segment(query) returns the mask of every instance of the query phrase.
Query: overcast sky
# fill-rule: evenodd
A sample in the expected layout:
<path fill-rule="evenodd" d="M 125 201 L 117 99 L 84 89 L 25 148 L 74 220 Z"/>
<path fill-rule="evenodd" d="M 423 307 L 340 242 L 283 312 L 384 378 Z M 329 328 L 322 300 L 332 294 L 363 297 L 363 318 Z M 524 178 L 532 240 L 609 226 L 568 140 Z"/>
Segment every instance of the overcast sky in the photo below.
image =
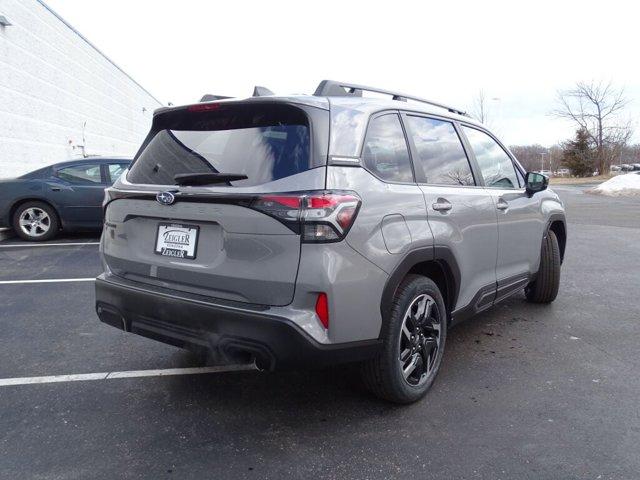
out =
<path fill-rule="evenodd" d="M 631 102 L 626 115 L 634 120 L 640 117 L 639 7 L 632 1 L 549 1 L 539 0 L 499 2 L 487 0 L 438 2 L 418 1 L 270 1 L 220 0 L 216 1 L 112 0 L 44 0 L 51 7 L 157 98 L 175 104 L 195 102 L 205 93 L 247 97 L 255 85 L 263 85 L 278 93 L 311 93 L 321 79 L 328 78 L 383 87 L 440 101 L 469 110 L 478 91 L 483 89 L 489 104 L 490 125 L 508 145 L 534 143 L 550 145 L 573 135 L 573 126 L 547 115 L 554 107 L 556 92 L 581 80 L 605 80 L 624 87 Z M 640 141 L 640 125 L 636 124 L 635 141 Z"/>

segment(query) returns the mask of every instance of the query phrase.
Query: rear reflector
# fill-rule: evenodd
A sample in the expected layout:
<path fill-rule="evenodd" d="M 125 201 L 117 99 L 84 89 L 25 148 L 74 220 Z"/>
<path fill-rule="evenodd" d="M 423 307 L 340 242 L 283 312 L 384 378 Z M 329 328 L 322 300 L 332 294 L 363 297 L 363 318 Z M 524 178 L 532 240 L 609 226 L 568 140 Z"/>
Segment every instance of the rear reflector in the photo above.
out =
<path fill-rule="evenodd" d="M 316 313 L 320 321 L 326 330 L 329 328 L 329 320 L 328 299 L 326 293 L 319 293 L 317 299 L 315 309 L 316 307 Z"/>

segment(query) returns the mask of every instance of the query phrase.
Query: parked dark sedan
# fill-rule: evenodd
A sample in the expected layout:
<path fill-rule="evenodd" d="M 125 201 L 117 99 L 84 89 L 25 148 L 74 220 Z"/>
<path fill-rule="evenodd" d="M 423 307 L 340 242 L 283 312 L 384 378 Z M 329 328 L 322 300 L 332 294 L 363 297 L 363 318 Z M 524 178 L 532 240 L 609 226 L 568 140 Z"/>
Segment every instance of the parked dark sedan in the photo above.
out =
<path fill-rule="evenodd" d="M 71 231 L 101 229 L 103 220 L 102 205 L 105 188 L 113 183 L 130 164 L 130 159 L 118 158 L 90 157 L 85 159 L 63 162 L 42 168 L 14 179 L 0 180 L 0 227 L 10 227 L 23 239 L 31 241 L 43 241 L 53 238 L 60 230 Z"/>

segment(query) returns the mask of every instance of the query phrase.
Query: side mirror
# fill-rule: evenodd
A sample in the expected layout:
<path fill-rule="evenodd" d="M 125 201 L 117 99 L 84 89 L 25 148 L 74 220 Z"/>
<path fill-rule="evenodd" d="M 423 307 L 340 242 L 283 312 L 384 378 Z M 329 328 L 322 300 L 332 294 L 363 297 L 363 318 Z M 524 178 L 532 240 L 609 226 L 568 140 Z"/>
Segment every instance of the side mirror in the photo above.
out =
<path fill-rule="evenodd" d="M 547 189 L 548 183 L 548 177 L 542 174 L 534 172 L 527 172 L 525 178 L 525 184 L 527 195 L 531 196 L 536 193 Z"/>

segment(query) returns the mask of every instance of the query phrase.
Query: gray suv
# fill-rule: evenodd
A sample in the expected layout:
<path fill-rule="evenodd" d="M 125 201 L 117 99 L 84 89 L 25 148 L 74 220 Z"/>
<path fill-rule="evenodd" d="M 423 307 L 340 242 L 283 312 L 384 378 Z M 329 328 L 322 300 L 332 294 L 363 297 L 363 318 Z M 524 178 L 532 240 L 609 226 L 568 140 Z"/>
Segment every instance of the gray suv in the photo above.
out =
<path fill-rule="evenodd" d="M 100 245 L 105 272 L 96 280 L 96 310 L 101 321 L 118 328 L 180 347 L 206 352 L 221 362 L 253 361 L 261 369 L 312 367 L 359 361 L 366 385 L 378 396 L 399 403 L 413 402 L 427 393 L 441 365 L 448 330 L 455 324 L 524 289 L 528 301 L 548 303 L 556 298 L 566 241 L 564 207 L 542 174 L 526 173 L 510 152 L 485 128 L 455 108 L 394 92 L 340 82 L 322 81 L 313 95 L 277 96 L 259 86 L 247 100 L 207 96 L 198 104 L 160 109 L 154 114 L 152 127 L 127 173 L 106 191 L 104 230 Z M 376 91 L 376 99 L 362 94 Z"/>

